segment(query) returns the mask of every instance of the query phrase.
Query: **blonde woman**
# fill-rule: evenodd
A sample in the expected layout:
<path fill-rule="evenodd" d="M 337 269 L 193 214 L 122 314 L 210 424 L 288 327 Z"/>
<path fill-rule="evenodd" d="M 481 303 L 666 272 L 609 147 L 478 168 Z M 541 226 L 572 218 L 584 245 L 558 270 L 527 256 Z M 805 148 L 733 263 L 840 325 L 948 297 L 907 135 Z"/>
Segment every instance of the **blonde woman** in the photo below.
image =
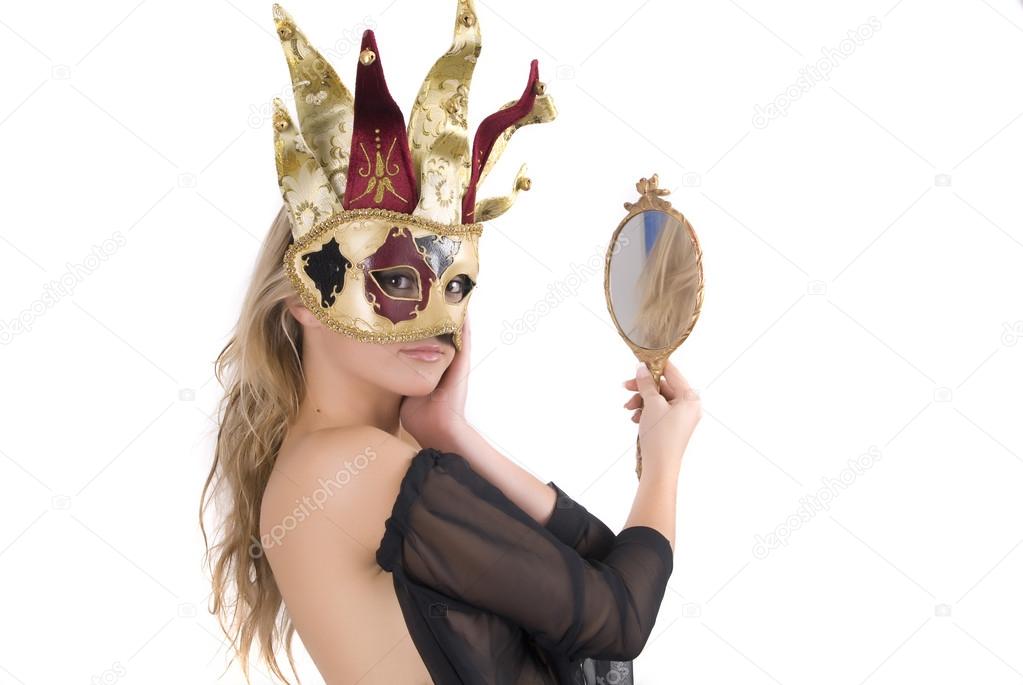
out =
<path fill-rule="evenodd" d="M 626 384 L 637 393 L 626 405 L 638 412 L 645 469 L 625 528 L 616 535 L 556 485 L 538 479 L 495 450 L 463 418 L 471 350 L 466 308 L 479 278 L 478 242 L 483 222 L 502 214 L 529 182 L 520 172 L 511 195 L 477 200 L 476 189 L 517 127 L 553 120 L 555 110 L 533 59 L 522 95 L 484 119 L 469 147 L 465 120 L 469 79 L 479 51 L 479 23 L 471 0 L 459 0 L 453 45 L 430 70 L 407 123 L 387 89 L 374 32 L 363 33 L 354 98 L 285 12 L 275 5 L 274 18 L 295 87 L 298 124 L 279 100 L 273 102 L 274 155 L 284 204 L 262 248 L 235 332 L 216 362 L 225 391 L 215 454 L 199 515 L 220 522 L 208 554 L 213 580 L 213 605 L 247 675 L 253 645 L 272 674 L 287 681 L 276 657 L 283 646 L 294 671 L 290 645 L 296 630 L 328 685 L 391 683 L 581 685 L 632 682 L 632 662 L 648 640 L 672 569 L 676 486 L 682 454 L 699 416 L 699 405 L 676 368 L 670 367 L 659 392 L 647 374 Z"/>
<path fill-rule="evenodd" d="M 219 540 L 209 550 L 214 582 L 213 605 L 247 670 L 249 650 L 255 645 L 268 669 L 287 683 L 276 656 L 282 646 L 291 662 L 291 639 L 295 628 L 327 684 L 569 683 L 632 682 L 632 664 L 649 637 L 669 573 L 674 542 L 677 482 L 683 453 L 700 416 L 700 404 L 677 369 L 669 363 L 658 394 L 644 366 L 625 386 L 636 392 L 627 404 L 639 425 L 644 468 L 625 527 L 617 536 L 551 482 L 544 483 L 493 448 L 463 418 L 471 341 L 467 322 L 458 353 L 447 336 L 410 343 L 362 343 L 327 328 L 298 301 L 280 266 L 291 232 L 282 211 L 265 242 L 233 337 L 217 360 L 219 376 L 226 389 L 208 498 L 219 494 L 223 519 Z M 400 537 L 384 525 L 398 506 L 412 506 L 407 542 L 418 556 L 404 561 L 437 600 L 423 612 L 433 627 L 407 622 L 394 578 L 377 561 Z M 457 455 L 436 462 L 436 451 Z"/>

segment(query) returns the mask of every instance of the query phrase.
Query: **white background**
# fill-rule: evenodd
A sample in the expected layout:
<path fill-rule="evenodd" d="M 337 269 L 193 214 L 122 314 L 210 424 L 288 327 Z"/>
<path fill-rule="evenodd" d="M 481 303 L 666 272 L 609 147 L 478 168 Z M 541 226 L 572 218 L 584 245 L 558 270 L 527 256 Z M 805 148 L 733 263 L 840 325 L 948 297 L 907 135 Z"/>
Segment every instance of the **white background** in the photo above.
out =
<path fill-rule="evenodd" d="M 610 323 L 602 287 L 603 252 L 639 177 L 656 172 L 696 228 L 705 253 L 706 292 L 703 316 L 674 359 L 703 397 L 705 414 L 686 455 L 680 484 L 676 564 L 655 631 L 637 664 L 638 683 L 1019 683 L 1023 678 L 1023 435 L 1019 421 L 1023 404 L 1023 211 L 1021 203 L 1023 8 L 1018 0 L 802 2 L 477 2 L 485 42 L 472 90 L 470 127 L 520 92 L 533 56 L 561 111 L 556 123 L 520 130 L 481 195 L 504 193 L 520 161 L 528 161 L 534 184 L 508 215 L 487 225 L 481 245 L 482 277 L 474 302 L 470 418 L 496 445 L 545 480 L 552 479 L 618 530 L 633 498 L 635 428 L 621 407 L 635 362 Z M 214 683 L 226 665 L 224 645 L 206 609 L 208 590 L 196 520 L 200 489 L 210 460 L 218 388 L 211 365 L 234 323 L 257 248 L 279 205 L 268 115 L 272 96 L 292 97 L 268 1 L 4 3 L 0 16 L 0 140 L 2 147 L 0 430 L 0 684 Z M 448 47 L 455 3 L 446 0 L 293 1 L 285 7 L 353 87 L 358 35 L 374 26 L 391 90 L 406 114 L 429 64 Z M 791 97 L 782 117 L 753 118 L 829 54 L 832 73 Z M 805 498 L 830 487 L 833 502 L 796 522 Z M 782 529 L 787 543 L 758 556 L 756 540 Z M 873 18 L 876 26 L 860 44 L 842 42 Z M 854 474 L 847 462 L 874 451 L 868 468 Z M 526 334 L 501 337 L 516 319 L 530 322 Z M 321 681 L 299 648 L 303 680 Z M 219 682 L 243 682 L 233 667 Z"/>

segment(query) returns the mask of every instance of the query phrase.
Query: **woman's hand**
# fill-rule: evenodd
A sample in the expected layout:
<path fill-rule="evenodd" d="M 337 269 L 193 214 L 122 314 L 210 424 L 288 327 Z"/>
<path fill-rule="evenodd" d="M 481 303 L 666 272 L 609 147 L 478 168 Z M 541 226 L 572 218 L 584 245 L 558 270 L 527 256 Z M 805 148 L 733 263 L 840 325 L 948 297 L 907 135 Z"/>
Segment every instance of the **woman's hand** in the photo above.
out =
<path fill-rule="evenodd" d="M 444 451 L 452 451 L 457 438 L 467 427 L 464 415 L 464 410 L 467 393 L 467 380 L 469 375 L 470 329 L 467 313 L 462 328 L 462 349 L 457 351 L 434 391 L 428 395 L 415 397 L 407 396 L 403 398 L 400 409 L 400 420 L 406 431 L 423 447 L 430 447 Z"/>
<path fill-rule="evenodd" d="M 673 364 L 667 360 L 659 388 L 655 387 L 653 379 L 644 363 L 638 366 L 636 377 L 623 382 L 625 387 L 636 392 L 623 407 L 633 410 L 632 420 L 639 424 L 639 440 L 644 466 L 661 462 L 677 465 L 680 461 L 690 438 L 702 415 L 700 398 Z"/>

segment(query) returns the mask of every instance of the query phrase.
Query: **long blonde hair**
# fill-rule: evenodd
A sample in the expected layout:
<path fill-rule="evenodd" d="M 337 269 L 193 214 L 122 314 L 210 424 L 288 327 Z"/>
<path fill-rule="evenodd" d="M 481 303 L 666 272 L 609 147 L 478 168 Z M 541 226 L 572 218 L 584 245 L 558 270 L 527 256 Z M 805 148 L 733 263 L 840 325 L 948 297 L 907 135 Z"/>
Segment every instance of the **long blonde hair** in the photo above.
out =
<path fill-rule="evenodd" d="M 212 576 L 211 613 L 216 615 L 221 628 L 230 641 L 248 683 L 252 643 L 257 642 L 263 662 L 275 676 L 288 683 L 276 659 L 278 647 L 284 646 L 292 672 L 296 672 L 291 647 L 295 629 L 260 544 L 260 509 L 262 496 L 290 422 L 297 413 L 305 389 L 301 363 L 301 328 L 286 308 L 285 298 L 293 292 L 282 267 L 282 259 L 291 237 L 290 223 L 282 206 L 262 246 L 234 333 L 217 358 L 214 371 L 225 392 L 218 407 L 219 422 L 214 459 L 200 499 L 199 520 L 206 548 L 205 559 Z M 216 542 L 211 548 L 205 523 L 209 506 L 214 505 L 220 520 Z"/>

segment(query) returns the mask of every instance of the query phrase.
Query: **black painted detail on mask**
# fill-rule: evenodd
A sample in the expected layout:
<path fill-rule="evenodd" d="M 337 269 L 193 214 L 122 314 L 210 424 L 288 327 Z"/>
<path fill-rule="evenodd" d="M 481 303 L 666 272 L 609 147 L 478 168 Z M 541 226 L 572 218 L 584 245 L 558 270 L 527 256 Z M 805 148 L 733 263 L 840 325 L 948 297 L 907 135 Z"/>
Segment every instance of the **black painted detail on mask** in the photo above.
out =
<path fill-rule="evenodd" d="M 303 265 L 305 272 L 313 281 L 320 295 L 322 307 L 327 308 L 334 304 L 336 297 L 343 289 L 346 270 L 351 266 L 351 262 L 341 253 L 340 246 L 334 237 L 323 245 L 319 251 L 305 255 L 303 259 Z"/>

